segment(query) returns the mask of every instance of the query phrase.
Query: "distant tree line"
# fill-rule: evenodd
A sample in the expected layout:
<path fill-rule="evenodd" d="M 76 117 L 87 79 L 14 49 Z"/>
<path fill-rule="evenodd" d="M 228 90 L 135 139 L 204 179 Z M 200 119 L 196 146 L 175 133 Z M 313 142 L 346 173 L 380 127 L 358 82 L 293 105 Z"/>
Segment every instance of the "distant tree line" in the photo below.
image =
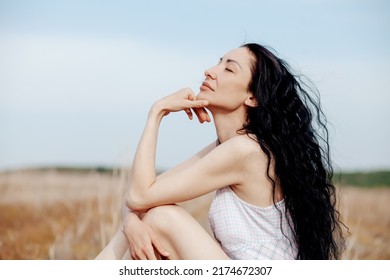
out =
<path fill-rule="evenodd" d="M 369 172 L 345 172 L 335 173 L 333 177 L 333 181 L 338 185 L 344 185 L 364 187 L 390 187 L 390 171 L 373 171 Z"/>

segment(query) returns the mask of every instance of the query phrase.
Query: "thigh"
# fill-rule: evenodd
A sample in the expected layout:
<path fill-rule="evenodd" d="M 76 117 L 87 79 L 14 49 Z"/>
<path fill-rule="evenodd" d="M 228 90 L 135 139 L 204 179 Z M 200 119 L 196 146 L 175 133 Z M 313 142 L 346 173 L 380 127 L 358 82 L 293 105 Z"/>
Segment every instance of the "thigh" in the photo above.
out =
<path fill-rule="evenodd" d="M 220 246 L 207 232 L 189 213 L 179 206 L 175 205 L 168 205 L 164 206 L 159 206 L 148 211 L 142 220 L 152 228 L 159 237 L 160 241 L 170 254 L 170 259 L 229 259 Z"/>

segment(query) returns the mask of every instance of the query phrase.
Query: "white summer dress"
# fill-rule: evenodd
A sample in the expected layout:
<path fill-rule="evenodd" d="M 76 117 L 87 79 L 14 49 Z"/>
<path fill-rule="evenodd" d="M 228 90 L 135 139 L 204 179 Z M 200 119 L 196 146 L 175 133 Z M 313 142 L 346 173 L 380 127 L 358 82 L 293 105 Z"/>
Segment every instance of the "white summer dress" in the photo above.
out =
<path fill-rule="evenodd" d="M 273 205 L 265 208 L 256 206 L 248 203 L 244 201 L 236 195 L 230 186 L 217 190 L 209 211 L 209 217 L 210 225 L 216 239 L 220 244 L 223 250 L 231 259 L 240 260 L 269 259 L 295 259 L 297 255 L 297 248 L 294 240 L 293 233 L 288 225 L 285 213 L 285 206 L 284 199 L 276 204 L 277 208 Z M 280 227 L 282 224 L 283 232 Z"/>

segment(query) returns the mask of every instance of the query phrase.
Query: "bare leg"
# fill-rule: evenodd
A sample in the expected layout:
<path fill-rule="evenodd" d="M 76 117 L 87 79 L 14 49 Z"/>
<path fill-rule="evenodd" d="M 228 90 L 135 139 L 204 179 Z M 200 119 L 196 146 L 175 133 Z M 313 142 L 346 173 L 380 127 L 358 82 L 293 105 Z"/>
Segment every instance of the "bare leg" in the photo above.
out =
<path fill-rule="evenodd" d="M 169 259 L 186 259 L 190 260 L 203 259 L 229 259 L 220 246 L 204 229 L 189 213 L 179 206 L 175 205 L 167 205 L 165 206 L 160 206 L 149 210 L 143 218 L 142 221 L 148 224 L 155 232 L 159 237 L 160 241 L 170 254 Z"/>
<path fill-rule="evenodd" d="M 179 206 L 175 205 L 167 205 L 153 208 L 148 211 L 141 220 L 148 224 L 155 232 L 158 236 L 160 241 L 164 247 L 170 254 L 169 259 L 188 259 L 192 260 L 201 259 L 229 259 L 219 245 L 189 213 Z M 130 259 L 129 248 L 126 238 L 121 230 L 118 230 L 114 236 L 104 249 L 99 254 L 96 258 L 97 260 L 106 259 Z"/>
<path fill-rule="evenodd" d="M 130 259 L 130 258 L 127 241 L 123 233 L 119 228 L 111 240 L 106 246 L 98 255 L 95 259 L 98 260 L 111 260 L 126 259 Z"/>

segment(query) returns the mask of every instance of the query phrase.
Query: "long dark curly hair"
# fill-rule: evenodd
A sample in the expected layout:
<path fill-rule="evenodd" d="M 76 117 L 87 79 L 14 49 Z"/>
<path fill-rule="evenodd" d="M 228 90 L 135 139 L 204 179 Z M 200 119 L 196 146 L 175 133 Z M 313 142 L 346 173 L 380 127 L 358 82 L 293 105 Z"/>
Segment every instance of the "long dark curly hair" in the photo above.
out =
<path fill-rule="evenodd" d="M 291 227 L 295 235 L 295 239 L 298 249 L 297 259 L 338 259 L 344 249 L 344 240 L 341 221 L 336 206 L 336 198 L 335 187 L 332 182 L 333 169 L 331 164 L 326 119 L 321 109 L 319 95 L 316 89 L 312 86 L 308 86 L 300 76 L 293 74 L 286 62 L 279 58 L 268 49 L 258 44 L 251 43 L 240 46 L 247 48 L 253 57 L 252 66 L 252 77 L 249 88 L 257 100 L 258 106 L 248 108 L 247 121 L 242 130 L 249 135 L 254 135 L 268 159 L 267 176 L 272 181 L 274 197 L 276 182 L 281 186 L 287 211 L 290 215 Z M 274 166 L 274 174 L 271 173 L 271 161 Z M 309 93 L 315 93 L 312 97 Z"/>

